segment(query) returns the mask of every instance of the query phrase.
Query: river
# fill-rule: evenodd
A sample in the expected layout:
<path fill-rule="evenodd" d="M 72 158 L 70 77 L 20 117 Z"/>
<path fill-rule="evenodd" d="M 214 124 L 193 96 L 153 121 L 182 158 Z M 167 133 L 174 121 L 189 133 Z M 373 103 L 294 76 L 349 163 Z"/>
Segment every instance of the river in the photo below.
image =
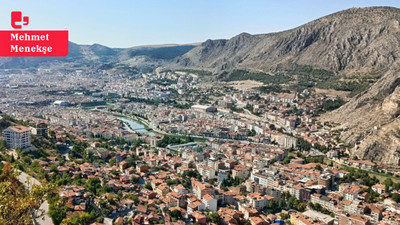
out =
<path fill-rule="evenodd" d="M 153 132 L 147 130 L 145 126 L 137 121 L 132 120 L 125 118 L 119 117 L 117 118 L 125 123 L 129 124 L 130 128 L 136 132 L 142 134 L 148 134 L 149 136 L 153 136 L 157 135 Z"/>

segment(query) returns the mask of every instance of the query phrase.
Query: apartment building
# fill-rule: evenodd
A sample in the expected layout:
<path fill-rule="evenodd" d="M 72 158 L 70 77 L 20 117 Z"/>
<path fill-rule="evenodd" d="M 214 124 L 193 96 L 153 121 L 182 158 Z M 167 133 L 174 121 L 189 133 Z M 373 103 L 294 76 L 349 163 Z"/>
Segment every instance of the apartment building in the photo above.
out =
<path fill-rule="evenodd" d="M 9 127 L 3 131 L 3 138 L 5 139 L 8 148 L 17 149 L 17 148 L 26 149 L 30 147 L 31 145 L 31 131 L 28 127 L 20 126 L 11 126 Z"/>
<path fill-rule="evenodd" d="M 370 225 L 371 223 L 369 219 L 363 216 L 352 214 L 347 213 L 343 214 L 340 214 L 336 215 L 337 220 L 339 225 Z"/>

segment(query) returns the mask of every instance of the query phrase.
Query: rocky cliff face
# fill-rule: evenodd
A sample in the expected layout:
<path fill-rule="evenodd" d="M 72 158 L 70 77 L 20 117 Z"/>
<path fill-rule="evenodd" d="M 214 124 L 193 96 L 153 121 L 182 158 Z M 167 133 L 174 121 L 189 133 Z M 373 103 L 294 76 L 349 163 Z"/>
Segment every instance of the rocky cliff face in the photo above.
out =
<path fill-rule="evenodd" d="M 400 165 L 400 72 L 400 61 L 396 60 L 391 69 L 386 72 L 384 76 L 373 85 L 365 93 L 355 97 L 346 104 L 337 110 L 333 111 L 322 116 L 321 120 L 333 122 L 341 125 L 336 129 L 343 129 L 341 137 L 345 142 L 355 144 L 354 148 L 350 149 L 351 153 L 363 159 L 367 159 L 385 164 Z"/>

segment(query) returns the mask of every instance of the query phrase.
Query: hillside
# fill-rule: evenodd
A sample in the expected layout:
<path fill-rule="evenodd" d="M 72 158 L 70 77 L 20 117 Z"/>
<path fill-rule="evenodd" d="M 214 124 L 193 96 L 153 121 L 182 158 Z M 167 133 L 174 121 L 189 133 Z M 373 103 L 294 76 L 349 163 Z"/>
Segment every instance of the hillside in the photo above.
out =
<path fill-rule="evenodd" d="M 339 125 L 336 129 L 343 130 L 341 137 L 343 141 L 353 146 L 349 151 L 352 156 L 390 165 L 400 165 L 400 64 L 399 60 L 400 38 L 400 9 L 385 7 L 374 7 L 370 8 L 355 8 L 332 14 L 291 30 L 271 34 L 253 35 L 244 33 L 227 40 L 209 40 L 180 57 L 172 65 L 176 67 L 189 67 L 195 69 L 208 70 L 221 75 L 225 79 L 244 79 L 236 74 L 237 69 L 258 71 L 258 77 L 254 77 L 254 73 L 247 73 L 246 78 L 262 81 L 259 77 L 270 78 L 272 74 L 294 78 L 308 68 L 305 74 L 306 79 L 316 79 L 315 86 L 325 87 L 332 87 L 337 90 L 354 91 L 355 96 L 346 104 L 337 110 L 324 115 L 320 120 L 332 122 Z M 319 69 L 320 73 L 315 73 L 315 69 Z"/>
<path fill-rule="evenodd" d="M 391 69 L 379 80 L 373 85 L 364 94 L 359 95 L 352 99 L 346 104 L 337 110 L 330 112 L 322 116 L 321 120 L 341 124 L 335 129 L 342 129 L 341 139 L 347 143 L 354 144 L 354 148 L 350 149 L 351 154 L 362 159 L 367 159 L 385 164 L 400 165 L 400 71 L 400 63 L 397 59 Z"/>
<path fill-rule="evenodd" d="M 179 45 L 141 46 L 130 48 L 111 48 L 99 44 L 87 45 L 79 45 L 69 41 L 69 53 L 67 57 L 0 57 L 0 69 L 30 68 L 45 67 L 52 65 L 59 65 L 65 63 L 71 63 L 79 65 L 124 64 L 134 67 L 139 66 L 149 66 L 153 69 L 167 61 L 184 54 L 196 46 L 196 44 Z"/>
<path fill-rule="evenodd" d="M 305 65 L 342 74 L 356 74 L 386 71 L 400 55 L 397 50 L 400 46 L 399 38 L 400 24 L 400 9 L 385 7 L 373 7 L 371 8 L 355 8 L 335 13 L 290 30 L 276 33 L 256 35 L 252 35 L 245 33 L 240 34 L 228 40 L 208 40 L 177 59 L 172 66 L 209 70 L 215 73 L 220 73 L 224 71 L 230 71 L 237 68 L 259 70 L 269 73 L 275 73 L 290 69 L 293 64 L 300 65 Z"/>

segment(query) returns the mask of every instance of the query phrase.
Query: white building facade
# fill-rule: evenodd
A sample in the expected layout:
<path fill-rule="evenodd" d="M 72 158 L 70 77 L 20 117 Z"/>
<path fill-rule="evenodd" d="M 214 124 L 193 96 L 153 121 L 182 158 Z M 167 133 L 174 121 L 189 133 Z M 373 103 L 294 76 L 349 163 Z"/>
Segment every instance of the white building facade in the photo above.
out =
<path fill-rule="evenodd" d="M 5 139 L 8 148 L 17 149 L 17 148 L 26 149 L 31 147 L 31 131 L 29 128 L 22 126 L 12 126 L 10 127 L 9 127 L 3 131 L 3 138 Z"/>

